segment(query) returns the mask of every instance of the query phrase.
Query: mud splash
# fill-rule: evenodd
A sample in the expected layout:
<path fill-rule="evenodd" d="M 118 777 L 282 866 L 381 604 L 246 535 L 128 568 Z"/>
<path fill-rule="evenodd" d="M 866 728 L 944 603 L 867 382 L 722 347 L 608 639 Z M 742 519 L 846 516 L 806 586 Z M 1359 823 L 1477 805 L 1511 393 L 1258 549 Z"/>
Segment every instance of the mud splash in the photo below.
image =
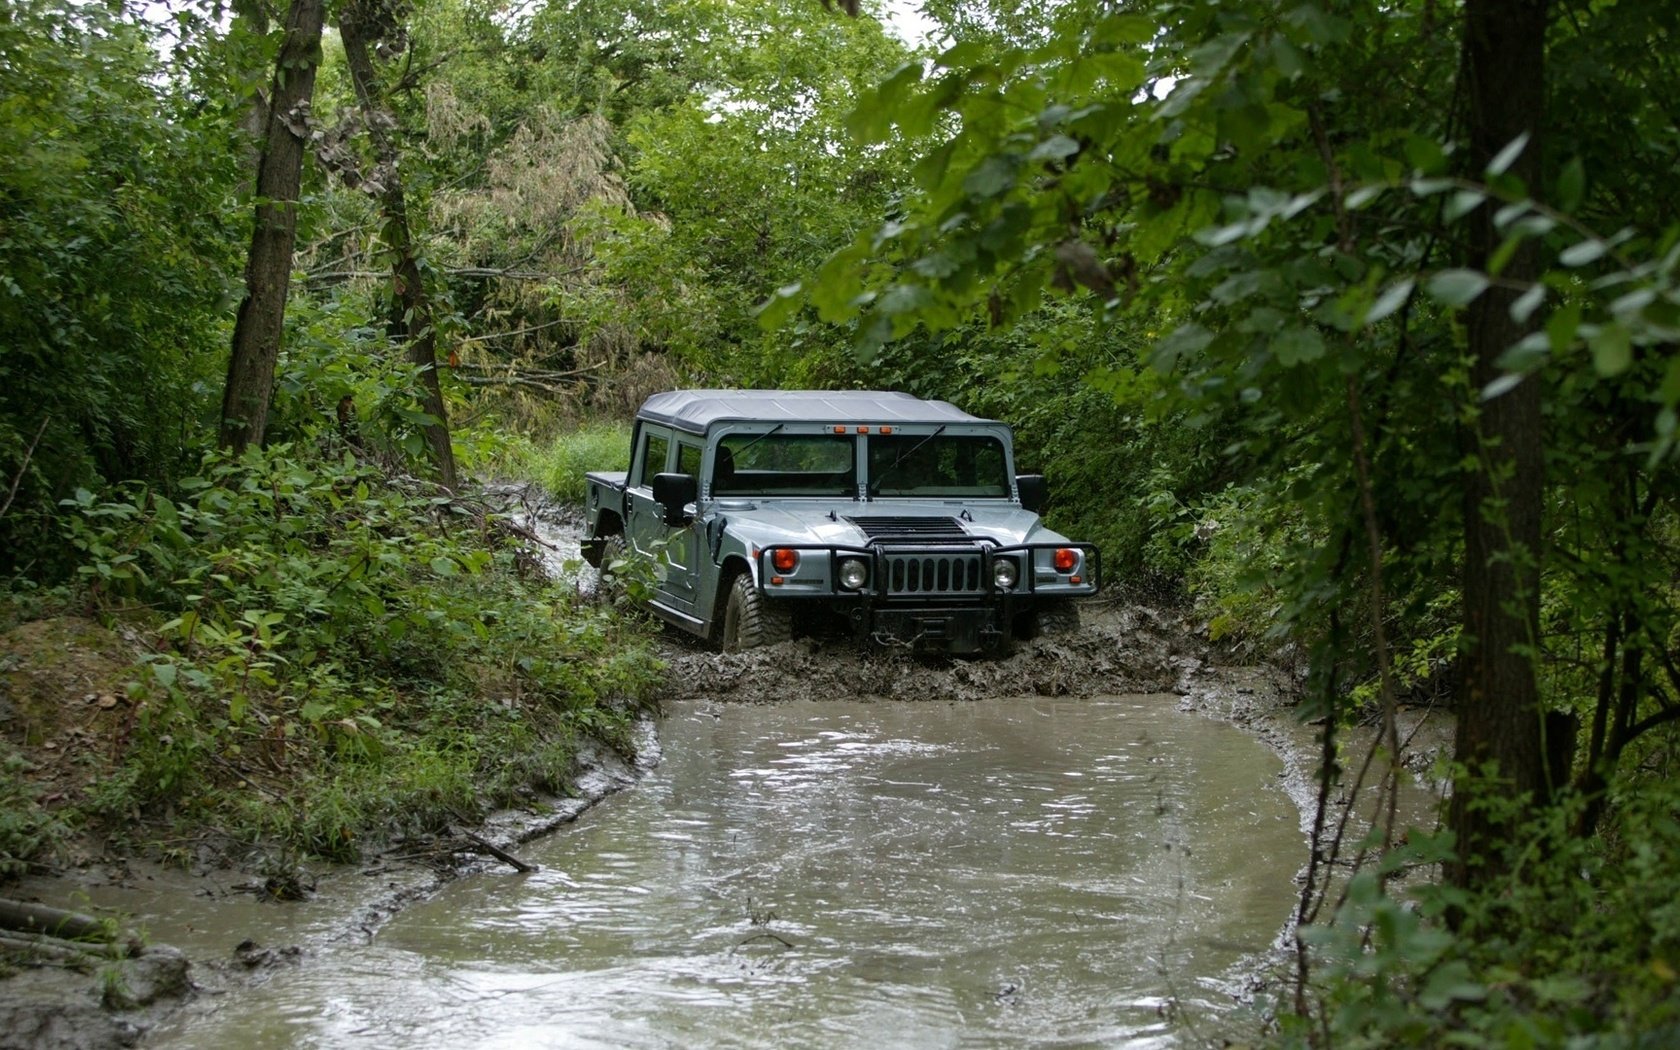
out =
<path fill-rule="evenodd" d="M 846 640 L 804 639 L 738 654 L 709 651 L 672 633 L 666 653 L 671 665 L 669 695 L 674 699 L 712 698 L 741 703 L 776 703 L 791 699 L 835 699 L 964 701 L 1003 696 L 1082 697 L 1116 693 L 1190 693 L 1216 672 L 1209 650 L 1172 614 L 1144 607 L 1088 605 L 1084 612 L 1085 626 L 1069 634 L 1021 643 L 1008 655 L 977 659 L 927 658 L 889 651 L 865 651 Z"/>

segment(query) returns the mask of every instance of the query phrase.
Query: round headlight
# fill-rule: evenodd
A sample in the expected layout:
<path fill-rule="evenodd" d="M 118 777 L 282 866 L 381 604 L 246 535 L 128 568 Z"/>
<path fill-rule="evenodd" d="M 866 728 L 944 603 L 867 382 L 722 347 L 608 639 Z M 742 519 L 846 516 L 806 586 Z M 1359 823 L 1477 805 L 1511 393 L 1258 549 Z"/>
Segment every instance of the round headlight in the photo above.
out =
<path fill-rule="evenodd" d="M 993 580 L 997 588 L 1006 590 L 1013 588 L 1017 581 L 1018 576 L 1017 567 L 1013 561 L 1005 559 L 998 559 L 993 562 Z"/>
<path fill-rule="evenodd" d="M 841 561 L 839 568 L 839 579 L 842 586 L 851 590 L 859 590 L 863 588 L 868 578 L 868 570 L 864 561 L 857 558 L 848 558 Z"/>

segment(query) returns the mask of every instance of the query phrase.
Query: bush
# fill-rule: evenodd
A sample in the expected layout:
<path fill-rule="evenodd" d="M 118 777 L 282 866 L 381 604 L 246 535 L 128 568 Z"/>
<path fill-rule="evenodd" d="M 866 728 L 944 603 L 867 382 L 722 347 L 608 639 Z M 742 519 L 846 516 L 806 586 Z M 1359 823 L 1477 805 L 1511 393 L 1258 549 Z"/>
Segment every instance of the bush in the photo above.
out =
<path fill-rule="evenodd" d="M 213 454 L 175 500 L 139 486 L 104 500 L 82 491 L 71 504 L 70 538 L 85 560 L 79 572 L 89 598 L 109 610 L 139 604 L 163 611 L 160 649 L 139 667 L 130 688 L 142 711 L 124 773 L 98 804 L 110 816 L 165 800 L 194 822 L 225 822 L 243 838 L 277 836 L 285 845 L 331 856 L 350 855 L 366 833 L 468 816 L 531 783 L 558 787 L 577 736 L 588 734 L 627 747 L 631 710 L 656 680 L 660 668 L 639 642 L 625 637 L 609 610 L 575 602 L 570 590 L 520 578 L 516 553 L 493 517 L 472 501 L 401 489 L 366 463 L 276 446 L 233 458 Z"/>
<path fill-rule="evenodd" d="M 1379 892 L 1374 871 L 1356 875 L 1335 925 L 1307 931 L 1319 963 L 1319 1019 L 1287 1018 L 1285 1036 L 1336 1047 L 1562 1047 L 1601 1048 L 1671 1045 L 1680 1034 L 1680 829 L 1680 790 L 1668 782 L 1650 782 L 1627 790 L 1612 831 L 1601 839 L 1583 839 L 1569 830 L 1578 807 L 1572 800 L 1534 820 L 1502 859 L 1505 874 L 1471 895 L 1440 885 L 1423 886 L 1409 901 Z M 1450 837 L 1415 835 L 1386 861 L 1391 871 L 1412 864 L 1434 864 L 1450 856 Z"/>
<path fill-rule="evenodd" d="M 581 504 L 585 497 L 584 473 L 598 470 L 628 470 L 630 455 L 630 426 L 620 423 L 592 423 L 559 434 L 546 444 L 530 446 L 509 472 L 528 476 L 539 482 L 555 499 L 565 502 Z"/>

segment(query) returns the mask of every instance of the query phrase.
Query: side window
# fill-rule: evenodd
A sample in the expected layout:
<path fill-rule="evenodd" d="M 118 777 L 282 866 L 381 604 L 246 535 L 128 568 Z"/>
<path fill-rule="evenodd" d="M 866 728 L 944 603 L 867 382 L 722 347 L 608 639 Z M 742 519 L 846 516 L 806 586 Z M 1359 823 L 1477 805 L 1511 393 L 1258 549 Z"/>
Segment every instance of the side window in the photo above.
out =
<path fill-rule="evenodd" d="M 642 448 L 638 481 L 639 486 L 650 486 L 654 475 L 665 471 L 671 439 L 665 434 L 651 429 L 646 431 Z"/>
<path fill-rule="evenodd" d="M 678 447 L 676 472 L 689 475 L 698 479 L 701 471 L 702 450 L 700 446 L 678 441 Z"/>

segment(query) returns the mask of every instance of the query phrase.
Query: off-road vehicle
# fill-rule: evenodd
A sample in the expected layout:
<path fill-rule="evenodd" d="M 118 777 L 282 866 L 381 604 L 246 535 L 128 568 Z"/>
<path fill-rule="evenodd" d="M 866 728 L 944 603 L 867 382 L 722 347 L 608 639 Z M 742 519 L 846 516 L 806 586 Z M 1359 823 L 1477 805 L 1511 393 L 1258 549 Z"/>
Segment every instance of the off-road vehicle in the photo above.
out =
<path fill-rule="evenodd" d="M 963 654 L 994 650 L 1012 640 L 1076 627 L 1075 599 L 1096 593 L 1101 582 L 1098 550 L 1045 528 L 1037 513 L 1046 495 L 1042 475 L 1016 475 L 1011 430 L 1001 422 L 974 417 L 946 402 L 922 400 L 903 393 L 864 391 L 682 390 L 655 395 L 641 407 L 634 425 L 630 471 L 587 474 L 585 559 L 597 567 L 619 565 L 621 556 L 648 558 L 656 569 L 648 606 L 657 616 L 730 650 L 787 640 L 797 625 L 840 624 L 862 640 Z"/>

